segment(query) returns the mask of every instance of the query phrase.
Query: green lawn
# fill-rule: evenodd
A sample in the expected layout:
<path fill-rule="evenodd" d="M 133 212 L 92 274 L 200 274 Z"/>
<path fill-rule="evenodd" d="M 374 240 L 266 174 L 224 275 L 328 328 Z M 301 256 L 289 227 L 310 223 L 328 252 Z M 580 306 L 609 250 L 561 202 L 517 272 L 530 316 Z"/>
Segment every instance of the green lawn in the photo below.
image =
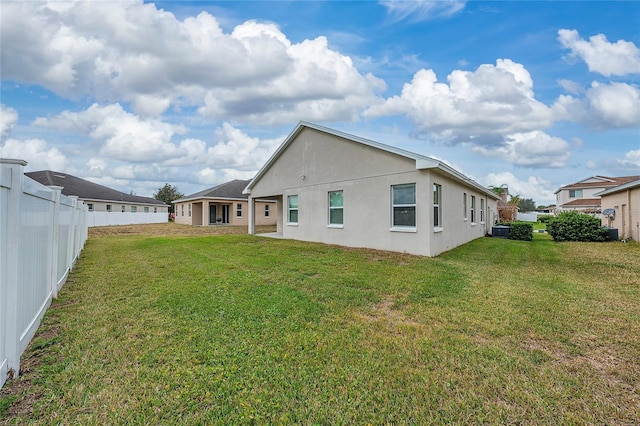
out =
<path fill-rule="evenodd" d="M 90 239 L 67 284 L 45 318 L 39 332 L 24 357 L 25 372 L 18 381 L 6 384 L 0 405 L 6 423 L 61 424 L 499 424 L 632 424 L 640 422 L 640 245 L 616 243 L 555 243 L 545 234 L 536 234 L 532 243 L 485 237 L 433 259 L 392 253 L 238 235 L 195 237 L 107 237 Z"/>

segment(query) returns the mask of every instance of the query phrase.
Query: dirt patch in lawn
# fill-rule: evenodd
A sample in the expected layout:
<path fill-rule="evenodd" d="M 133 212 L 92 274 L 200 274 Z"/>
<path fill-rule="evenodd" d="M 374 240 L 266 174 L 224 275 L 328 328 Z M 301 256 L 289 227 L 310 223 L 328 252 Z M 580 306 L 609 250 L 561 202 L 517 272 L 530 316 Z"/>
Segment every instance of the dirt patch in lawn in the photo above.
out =
<path fill-rule="evenodd" d="M 93 227 L 89 228 L 88 235 L 89 238 L 96 238 L 118 236 L 144 235 L 151 236 L 186 236 L 236 234 L 247 234 L 248 230 L 247 226 L 227 226 L 223 225 L 217 226 L 202 226 L 182 225 L 171 222 L 166 223 L 150 224 Z M 276 226 L 258 226 L 255 233 L 267 233 L 276 231 Z"/>

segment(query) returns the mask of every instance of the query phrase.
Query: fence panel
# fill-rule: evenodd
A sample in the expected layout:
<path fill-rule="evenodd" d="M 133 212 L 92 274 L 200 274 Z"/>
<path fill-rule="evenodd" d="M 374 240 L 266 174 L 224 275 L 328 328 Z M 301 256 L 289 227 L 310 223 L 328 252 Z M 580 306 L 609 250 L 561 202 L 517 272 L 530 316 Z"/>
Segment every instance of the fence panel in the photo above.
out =
<path fill-rule="evenodd" d="M 87 238 L 87 207 L 72 197 L 62 196 L 60 187 L 46 187 L 25 176 L 23 171 L 26 162 L 19 160 L 0 159 L 0 387 L 11 377 L 18 377 L 20 364 L 20 357 L 35 333 L 48 307 L 62 285 L 84 245 Z"/>
<path fill-rule="evenodd" d="M 168 212 L 158 213 L 150 213 L 138 212 L 134 213 L 128 212 L 94 212 L 96 211 L 88 213 L 89 227 L 93 227 L 119 225 L 146 224 L 157 223 L 164 223 L 168 222 Z"/>

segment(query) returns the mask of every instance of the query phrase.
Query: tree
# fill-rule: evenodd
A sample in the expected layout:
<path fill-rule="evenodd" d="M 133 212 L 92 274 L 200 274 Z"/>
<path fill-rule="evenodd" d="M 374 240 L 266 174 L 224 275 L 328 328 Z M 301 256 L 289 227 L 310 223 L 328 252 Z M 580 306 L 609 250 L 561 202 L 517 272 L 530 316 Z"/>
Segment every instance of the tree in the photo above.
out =
<path fill-rule="evenodd" d="M 156 192 L 154 194 L 152 197 L 169 205 L 169 213 L 174 213 L 174 208 L 172 202 L 184 196 L 184 194 L 179 191 L 176 186 L 165 183 L 165 185 Z"/>
<path fill-rule="evenodd" d="M 518 205 L 519 208 L 521 212 L 530 212 L 535 210 L 535 203 L 533 199 L 520 199 Z"/>

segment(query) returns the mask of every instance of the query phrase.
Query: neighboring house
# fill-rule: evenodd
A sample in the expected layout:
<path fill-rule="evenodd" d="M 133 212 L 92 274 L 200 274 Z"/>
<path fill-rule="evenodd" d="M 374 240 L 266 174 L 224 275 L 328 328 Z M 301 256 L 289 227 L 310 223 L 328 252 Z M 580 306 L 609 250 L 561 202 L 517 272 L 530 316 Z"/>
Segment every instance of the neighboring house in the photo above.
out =
<path fill-rule="evenodd" d="M 555 192 L 556 198 L 557 211 L 570 210 L 574 210 L 586 213 L 593 213 L 597 214 L 601 212 L 601 201 L 597 193 L 601 192 L 607 189 L 629 182 L 640 179 L 640 176 L 611 177 L 599 176 L 593 176 L 578 182 L 564 186 L 559 189 Z"/>
<path fill-rule="evenodd" d="M 187 196 L 174 201 L 175 222 L 179 224 L 198 225 L 225 225 L 248 226 L 248 195 L 242 193 L 250 180 L 234 180 Z M 256 216 L 255 221 L 256 225 L 276 225 L 275 201 L 271 200 L 256 201 Z"/>
<path fill-rule="evenodd" d="M 277 231 L 284 238 L 434 256 L 489 233 L 497 212 L 496 205 L 497 195 L 438 160 L 306 122 L 300 122 L 244 190 L 249 194 L 249 233 L 255 233 L 256 200 L 269 199 L 276 201 Z"/>
<path fill-rule="evenodd" d="M 88 220 L 90 227 L 97 226 L 154 223 L 168 222 L 168 205 L 153 198 L 128 194 L 64 173 L 47 170 L 24 173 L 30 178 L 46 186 L 57 186 L 62 187 L 62 194 L 69 196 L 75 196 L 86 204 L 89 211 Z"/>
<path fill-rule="evenodd" d="M 620 239 L 626 239 L 631 238 L 636 241 L 640 241 L 640 176 L 638 179 L 606 190 L 595 194 L 601 198 L 601 204 L 603 215 L 602 221 L 603 225 L 618 229 L 618 235 Z"/>

